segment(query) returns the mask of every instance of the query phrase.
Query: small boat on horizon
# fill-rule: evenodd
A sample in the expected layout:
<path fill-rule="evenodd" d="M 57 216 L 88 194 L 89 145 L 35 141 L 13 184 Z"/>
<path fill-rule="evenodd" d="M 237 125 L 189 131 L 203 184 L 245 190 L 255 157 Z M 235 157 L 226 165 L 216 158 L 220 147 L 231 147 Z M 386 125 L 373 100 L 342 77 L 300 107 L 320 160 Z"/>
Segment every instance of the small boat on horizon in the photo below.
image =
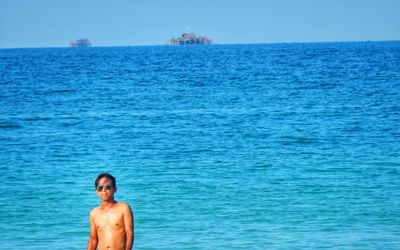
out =
<path fill-rule="evenodd" d="M 91 42 L 87 39 L 79 39 L 75 41 L 73 41 L 69 43 L 70 47 L 90 47 L 92 46 Z"/>

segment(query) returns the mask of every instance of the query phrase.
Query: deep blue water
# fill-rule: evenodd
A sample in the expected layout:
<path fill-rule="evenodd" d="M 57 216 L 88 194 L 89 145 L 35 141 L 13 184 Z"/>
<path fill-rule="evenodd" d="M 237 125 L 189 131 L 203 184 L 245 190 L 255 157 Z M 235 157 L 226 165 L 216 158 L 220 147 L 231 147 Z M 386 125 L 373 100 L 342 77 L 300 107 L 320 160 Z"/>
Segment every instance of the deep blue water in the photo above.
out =
<path fill-rule="evenodd" d="M 66 49 L 0 49 L 0 249 L 85 249 L 89 233 L 88 211 L 100 203 L 94 192 L 94 180 L 99 172 L 110 171 L 117 179 L 117 200 L 129 203 L 135 212 L 135 249 L 400 249 L 400 42 L 362 42 L 348 43 L 189 46 L 185 47 L 133 47 Z"/>

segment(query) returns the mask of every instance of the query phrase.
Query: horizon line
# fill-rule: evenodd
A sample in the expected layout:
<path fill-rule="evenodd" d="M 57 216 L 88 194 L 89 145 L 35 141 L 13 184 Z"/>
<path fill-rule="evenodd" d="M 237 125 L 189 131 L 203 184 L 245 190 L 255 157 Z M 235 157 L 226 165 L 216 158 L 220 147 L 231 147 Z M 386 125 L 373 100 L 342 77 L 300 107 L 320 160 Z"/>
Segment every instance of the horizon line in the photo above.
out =
<path fill-rule="evenodd" d="M 186 47 L 209 46 L 218 45 L 216 46 L 225 45 L 264 45 L 287 44 L 305 44 L 328 43 L 356 43 L 379 42 L 400 42 L 400 40 L 344 40 L 342 41 L 338 40 L 336 41 L 306 41 L 274 42 L 267 42 L 245 43 L 215 43 L 204 45 L 179 45 L 157 44 L 148 44 L 126 45 L 93 45 L 89 47 L 81 47 L 84 48 L 102 48 L 125 47 L 159 47 L 163 46 L 170 47 Z M 0 47 L 0 50 L 19 49 L 62 49 L 69 48 L 73 49 L 75 47 L 65 46 L 54 46 L 22 47 Z"/>

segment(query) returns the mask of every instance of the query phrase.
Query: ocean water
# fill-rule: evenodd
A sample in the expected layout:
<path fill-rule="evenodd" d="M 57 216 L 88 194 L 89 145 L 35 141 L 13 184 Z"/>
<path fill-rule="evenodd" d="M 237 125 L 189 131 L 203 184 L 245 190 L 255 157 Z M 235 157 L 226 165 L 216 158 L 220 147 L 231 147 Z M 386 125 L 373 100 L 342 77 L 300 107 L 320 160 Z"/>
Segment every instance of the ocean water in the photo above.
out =
<path fill-rule="evenodd" d="M 135 249 L 400 249 L 400 41 L 344 43 L 272 44 L 260 45 L 226 45 L 171 47 L 164 46 L 97 48 L 1 49 L 0 55 L 0 249 L 85 249 L 89 234 L 89 211 L 100 204 L 94 190 L 94 178 L 104 170 L 116 176 L 118 189 L 116 199 L 130 204 L 135 214 Z"/>

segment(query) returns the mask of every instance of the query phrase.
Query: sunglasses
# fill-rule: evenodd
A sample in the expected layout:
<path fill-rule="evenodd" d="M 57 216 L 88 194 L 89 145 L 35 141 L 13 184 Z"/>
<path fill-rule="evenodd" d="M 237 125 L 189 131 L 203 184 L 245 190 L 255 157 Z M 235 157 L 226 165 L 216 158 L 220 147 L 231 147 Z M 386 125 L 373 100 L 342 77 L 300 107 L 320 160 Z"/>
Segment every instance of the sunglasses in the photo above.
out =
<path fill-rule="evenodd" d="M 98 191 L 102 191 L 104 189 L 109 190 L 114 186 L 110 185 L 103 185 L 105 186 L 101 185 L 99 186 L 97 186 L 96 189 Z"/>

